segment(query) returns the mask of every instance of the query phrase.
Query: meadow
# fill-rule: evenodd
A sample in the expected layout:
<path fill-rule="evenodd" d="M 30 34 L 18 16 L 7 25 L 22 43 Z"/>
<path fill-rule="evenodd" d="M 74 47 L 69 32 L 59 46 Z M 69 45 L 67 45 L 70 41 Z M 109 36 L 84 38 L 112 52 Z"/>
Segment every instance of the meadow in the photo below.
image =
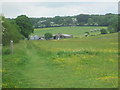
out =
<path fill-rule="evenodd" d="M 70 27 L 58 27 L 44 28 L 35 29 L 33 34 L 31 35 L 36 35 L 41 36 L 48 32 L 54 34 L 62 33 L 63 34 L 70 34 L 75 36 L 73 37 L 84 37 L 84 33 L 86 32 L 90 32 L 90 30 L 99 29 L 105 29 L 108 27 L 96 26 L 83 26 L 79 27 L 79 26 L 74 27 L 76 26 L 72 26 Z M 100 34 L 100 32 L 92 32 L 91 35 L 95 35 Z"/>
<path fill-rule="evenodd" d="M 6 87 L 13 88 L 114 88 L 118 87 L 118 33 L 111 33 L 113 34 L 100 35 L 81 38 L 73 38 L 69 39 L 53 40 L 23 40 L 18 43 L 14 45 L 14 53 L 12 56 L 8 51 L 9 47 L 3 47 L 3 82 L 2 86 L 6 88 Z M 41 35 L 42 35 L 46 32 L 48 32 L 47 29 L 51 32 L 56 33 L 60 32 L 60 28 L 61 28 L 62 32 L 60 33 L 64 33 L 78 35 L 77 30 L 80 31 L 78 27 L 67 27 L 71 29 L 71 31 L 67 31 L 66 27 L 57 27 L 54 31 L 53 28 L 48 28 L 44 30 L 35 30 L 34 34 Z M 92 28 L 97 28 L 95 27 L 86 27 L 85 31 L 87 31 L 91 29 Z M 81 27 L 81 30 L 80 34 L 85 32 L 83 31 L 85 27 Z M 72 29 L 70 28 L 75 28 L 76 31 L 72 31 Z"/>

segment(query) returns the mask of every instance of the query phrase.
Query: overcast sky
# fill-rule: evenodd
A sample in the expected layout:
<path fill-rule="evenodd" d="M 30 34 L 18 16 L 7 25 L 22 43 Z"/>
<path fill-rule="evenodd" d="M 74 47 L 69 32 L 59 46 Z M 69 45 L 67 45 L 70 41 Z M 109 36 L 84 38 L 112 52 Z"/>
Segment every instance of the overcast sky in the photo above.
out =
<path fill-rule="evenodd" d="M 63 16 L 71 16 L 81 14 L 99 14 L 114 13 L 118 13 L 118 3 L 116 2 L 43 2 L 45 3 L 39 2 L 28 2 L 30 3 L 24 2 L 11 2 L 7 3 L 9 2 L 5 2 L 3 3 L 2 4 L 2 13 L 4 13 L 4 16 L 8 18 L 14 18 L 18 16 L 19 15 L 23 15 L 23 14 L 28 16 L 31 17 L 46 17 Z"/>

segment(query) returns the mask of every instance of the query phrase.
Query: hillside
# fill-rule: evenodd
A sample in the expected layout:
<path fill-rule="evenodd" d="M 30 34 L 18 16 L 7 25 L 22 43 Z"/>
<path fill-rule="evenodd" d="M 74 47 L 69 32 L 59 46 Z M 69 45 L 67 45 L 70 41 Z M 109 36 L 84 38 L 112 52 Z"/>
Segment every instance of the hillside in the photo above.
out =
<path fill-rule="evenodd" d="M 99 26 L 101 27 L 97 26 L 79 26 L 81 27 L 77 26 L 79 27 L 57 27 L 45 28 L 35 29 L 33 34 L 31 35 L 36 35 L 41 36 L 48 32 L 54 34 L 62 33 L 63 34 L 70 34 L 74 36 L 75 37 L 83 37 L 85 33 L 86 32 L 90 32 L 91 35 L 95 35 L 100 34 L 100 31 L 93 32 L 92 33 L 89 31 L 93 30 L 94 31 L 94 29 L 104 29 L 102 28 L 106 29 L 108 27 L 103 27 Z"/>

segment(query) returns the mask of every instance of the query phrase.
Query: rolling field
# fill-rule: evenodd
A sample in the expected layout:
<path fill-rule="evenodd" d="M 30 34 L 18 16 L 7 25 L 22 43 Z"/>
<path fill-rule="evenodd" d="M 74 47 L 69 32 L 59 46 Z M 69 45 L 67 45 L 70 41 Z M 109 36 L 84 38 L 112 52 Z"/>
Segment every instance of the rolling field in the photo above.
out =
<path fill-rule="evenodd" d="M 83 37 L 85 32 L 90 32 L 90 30 L 99 29 L 108 28 L 106 27 L 101 27 L 89 26 L 85 27 L 87 26 L 84 26 L 80 27 L 57 27 L 45 28 L 35 29 L 34 34 L 31 35 L 36 35 L 41 36 L 48 32 L 54 34 L 62 33 L 63 34 L 71 34 L 75 37 Z M 101 33 L 98 31 L 99 32 L 94 32 L 90 34 L 92 35 L 96 35 Z"/>
<path fill-rule="evenodd" d="M 14 45 L 14 53 L 13 55 L 5 53 L 8 47 L 3 47 L 3 59 L 3 82 L 2 86 L 4 87 L 23 88 L 114 88 L 118 87 L 118 33 L 114 33 L 112 34 L 100 35 L 92 37 L 80 38 L 65 39 L 59 40 L 51 40 L 45 41 L 47 40 L 40 41 L 36 40 L 30 41 L 25 40 L 20 42 L 20 43 Z M 35 34 L 43 35 L 42 34 L 47 31 L 45 30 L 41 31 L 36 29 Z M 69 35 L 73 32 L 68 32 Z M 76 31 L 72 33 L 75 35 Z M 64 30 L 66 29 L 63 29 L 63 33 L 65 33 Z M 54 31 L 55 30 L 51 30 L 50 32 Z M 57 31 L 53 33 L 58 33 Z M 58 30 L 60 30 L 59 28 L 58 26 Z M 83 32 L 82 30 L 81 33 Z"/>

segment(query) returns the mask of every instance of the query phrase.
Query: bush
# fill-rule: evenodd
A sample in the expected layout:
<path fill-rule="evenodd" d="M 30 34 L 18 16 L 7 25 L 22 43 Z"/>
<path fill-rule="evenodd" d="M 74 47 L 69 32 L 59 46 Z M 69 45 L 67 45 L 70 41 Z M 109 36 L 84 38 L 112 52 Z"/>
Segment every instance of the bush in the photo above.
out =
<path fill-rule="evenodd" d="M 87 37 L 90 33 L 89 32 L 85 32 L 85 36 Z"/>
<path fill-rule="evenodd" d="M 52 34 L 50 33 L 45 33 L 44 37 L 45 37 L 46 40 L 48 40 L 52 38 Z"/>
<path fill-rule="evenodd" d="M 107 30 L 106 29 L 102 29 L 100 30 L 101 34 L 107 34 Z"/>
<path fill-rule="evenodd" d="M 109 33 L 115 33 L 115 30 L 113 29 L 109 29 Z"/>
<path fill-rule="evenodd" d="M 5 45 L 9 45 L 11 39 L 12 40 L 14 41 L 14 43 L 20 42 L 18 41 L 20 40 L 22 35 L 21 35 L 19 31 L 20 31 L 19 25 L 18 27 L 15 22 L 7 19 L 4 19 L 4 23 L 3 21 L 2 25 L 4 28 L 2 32 L 2 43 L 5 47 Z"/>
<path fill-rule="evenodd" d="M 9 55 L 11 52 L 9 48 L 3 48 L 2 50 L 2 54 L 5 55 Z"/>
<path fill-rule="evenodd" d="M 109 33 L 115 33 L 116 32 L 114 28 L 111 26 L 109 26 L 108 29 Z"/>

